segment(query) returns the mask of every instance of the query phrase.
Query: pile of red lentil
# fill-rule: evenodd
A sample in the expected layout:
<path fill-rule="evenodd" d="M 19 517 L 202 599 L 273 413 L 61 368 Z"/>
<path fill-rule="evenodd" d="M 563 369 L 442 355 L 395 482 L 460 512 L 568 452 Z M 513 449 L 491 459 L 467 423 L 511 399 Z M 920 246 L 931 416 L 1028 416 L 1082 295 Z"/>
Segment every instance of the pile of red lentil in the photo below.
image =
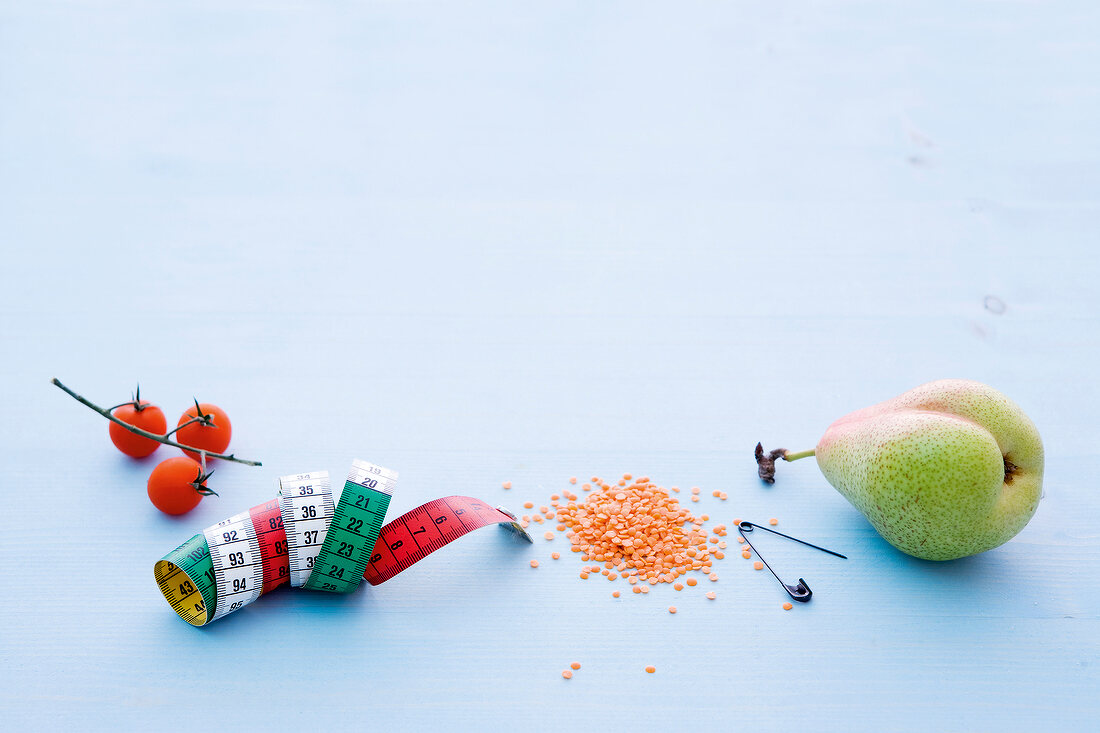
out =
<path fill-rule="evenodd" d="M 696 515 L 681 506 L 675 494 L 681 492 L 678 487 L 662 488 L 644 476 L 635 478 L 626 473 L 620 480 L 612 482 L 593 476 L 591 482 L 582 484 L 583 498 L 569 491 L 551 497 L 551 505 L 539 507 L 539 513 L 522 517 L 522 526 L 556 520 L 556 529 L 570 540 L 572 552 L 581 554 L 582 561 L 597 563 L 584 567 L 580 573 L 582 580 L 600 574 L 613 581 L 621 577 L 631 585 L 634 593 L 648 593 L 650 584 L 672 583 L 677 591 L 684 589 L 680 578 L 693 571 L 702 572 L 712 581 L 719 580 L 711 565 L 725 556 L 727 528 L 723 525 L 714 526 L 709 533 L 703 526 L 709 519 L 707 514 Z M 689 587 L 698 584 L 694 576 L 683 579 Z M 691 488 L 691 499 L 698 502 L 699 488 Z M 556 536 L 548 531 L 543 535 L 548 541 Z M 525 509 L 535 508 L 532 502 L 526 502 Z M 714 600 L 715 594 L 711 591 L 706 597 Z M 552 557 L 557 560 L 561 554 L 553 553 Z M 713 492 L 721 499 L 723 492 Z M 675 614 L 675 606 L 668 609 Z"/>

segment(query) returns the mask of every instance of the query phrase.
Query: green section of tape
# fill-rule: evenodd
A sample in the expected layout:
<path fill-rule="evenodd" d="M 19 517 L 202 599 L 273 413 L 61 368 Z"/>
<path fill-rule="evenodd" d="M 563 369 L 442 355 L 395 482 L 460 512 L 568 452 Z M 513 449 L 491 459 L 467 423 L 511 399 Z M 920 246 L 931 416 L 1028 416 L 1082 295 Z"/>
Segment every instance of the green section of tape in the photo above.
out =
<path fill-rule="evenodd" d="M 346 593 L 354 591 L 362 580 L 385 517 L 391 497 L 386 493 L 347 480 L 337 505 L 324 542 L 304 588 L 329 592 Z"/>
<path fill-rule="evenodd" d="M 216 608 L 217 594 L 214 569 L 208 545 L 204 535 L 200 533 L 194 536 L 164 557 L 161 562 L 167 562 L 183 571 L 187 575 L 187 580 L 175 575 L 171 582 L 172 588 L 162 588 L 168 600 L 182 617 L 194 624 L 196 617 L 204 616 L 204 621 L 198 625 L 209 623 L 213 616 Z M 173 602 L 187 593 L 183 585 L 188 579 L 199 591 L 205 608 L 196 607 L 194 602 L 188 599 L 181 604 Z"/>

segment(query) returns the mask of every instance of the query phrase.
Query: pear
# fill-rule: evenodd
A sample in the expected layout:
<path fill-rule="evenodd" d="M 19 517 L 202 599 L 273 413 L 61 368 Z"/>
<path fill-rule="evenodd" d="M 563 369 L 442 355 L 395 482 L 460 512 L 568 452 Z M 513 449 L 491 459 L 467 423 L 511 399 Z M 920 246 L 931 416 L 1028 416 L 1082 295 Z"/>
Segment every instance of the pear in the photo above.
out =
<path fill-rule="evenodd" d="M 1036 427 L 1019 406 L 1002 393 L 980 382 L 949 378 L 921 385 L 892 399 L 850 413 L 830 425 L 814 450 L 794 453 L 781 449 L 765 453 L 759 444 L 756 451 L 762 480 L 774 482 L 774 460 L 780 457 L 790 461 L 814 455 L 827 481 L 865 516 L 884 539 L 903 552 L 922 559 L 942 561 L 973 555 L 1000 546 L 1019 533 L 1032 517 L 1041 498 L 1044 461 L 1042 442 Z"/>

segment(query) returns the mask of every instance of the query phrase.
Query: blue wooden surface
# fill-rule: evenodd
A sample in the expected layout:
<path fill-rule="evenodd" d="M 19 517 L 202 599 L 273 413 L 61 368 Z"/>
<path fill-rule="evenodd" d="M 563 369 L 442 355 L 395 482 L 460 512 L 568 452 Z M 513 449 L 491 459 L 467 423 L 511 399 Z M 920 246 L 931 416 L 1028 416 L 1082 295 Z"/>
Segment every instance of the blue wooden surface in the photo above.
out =
<path fill-rule="evenodd" d="M 3 3 L 0 7 L 0 319 L 5 357 L 0 699 L 7 720 L 32 729 L 150 729 L 195 719 L 206 729 L 530 728 L 832 730 L 1087 730 L 1100 712 L 1099 434 L 1100 12 L 1092 2 L 756 3 L 237 3 Z M 279 474 L 321 468 L 341 476 L 354 456 L 400 470 L 392 516 L 439 495 L 461 492 L 508 504 L 543 503 L 573 475 L 645 473 L 667 485 L 698 486 L 714 519 L 780 517 L 781 528 L 849 554 L 847 562 L 767 542 L 777 567 L 808 579 L 814 601 L 784 613 L 779 586 L 738 558 L 719 562 L 716 585 L 613 599 L 607 581 L 579 581 L 576 555 L 549 560 L 563 540 L 521 548 L 493 529 L 471 535 L 382 586 L 337 599 L 285 589 L 206 629 L 190 629 L 165 605 L 152 580 L 152 562 L 200 528 L 273 496 Z M 930 565 L 893 552 L 807 462 L 784 466 L 774 488 L 759 484 L 749 452 L 756 441 L 810 448 L 832 418 L 936 377 L 978 378 L 1007 392 L 1033 416 L 1047 443 L 1046 495 L 1032 523 L 1009 545 L 965 561 Z M 180 520 L 160 516 L 145 499 L 144 482 L 156 459 L 132 463 L 109 446 L 106 422 L 47 384 L 54 375 L 103 404 L 125 400 L 135 381 L 172 416 L 195 396 L 223 405 L 234 419 L 234 449 L 263 467 L 218 466 L 214 497 Z M 568 683 L 559 674 L 574 659 L 584 668 Z M 982 305 L 990 294 L 1007 306 L 1000 315 Z"/>

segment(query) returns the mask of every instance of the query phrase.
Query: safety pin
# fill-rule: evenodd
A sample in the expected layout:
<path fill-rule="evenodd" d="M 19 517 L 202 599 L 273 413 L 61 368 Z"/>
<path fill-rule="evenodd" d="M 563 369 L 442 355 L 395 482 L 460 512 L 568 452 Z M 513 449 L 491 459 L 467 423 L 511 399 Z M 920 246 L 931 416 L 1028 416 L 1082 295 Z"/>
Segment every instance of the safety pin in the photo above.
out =
<path fill-rule="evenodd" d="M 738 525 L 738 531 L 741 536 L 758 557 L 789 594 L 794 601 L 807 602 L 811 599 L 812 592 L 805 580 L 800 577 L 797 585 L 791 585 L 784 583 L 747 538 L 746 533 L 751 533 L 754 529 L 761 529 L 810 547 L 847 560 L 845 555 L 818 546 L 751 522 L 741 521 Z"/>

